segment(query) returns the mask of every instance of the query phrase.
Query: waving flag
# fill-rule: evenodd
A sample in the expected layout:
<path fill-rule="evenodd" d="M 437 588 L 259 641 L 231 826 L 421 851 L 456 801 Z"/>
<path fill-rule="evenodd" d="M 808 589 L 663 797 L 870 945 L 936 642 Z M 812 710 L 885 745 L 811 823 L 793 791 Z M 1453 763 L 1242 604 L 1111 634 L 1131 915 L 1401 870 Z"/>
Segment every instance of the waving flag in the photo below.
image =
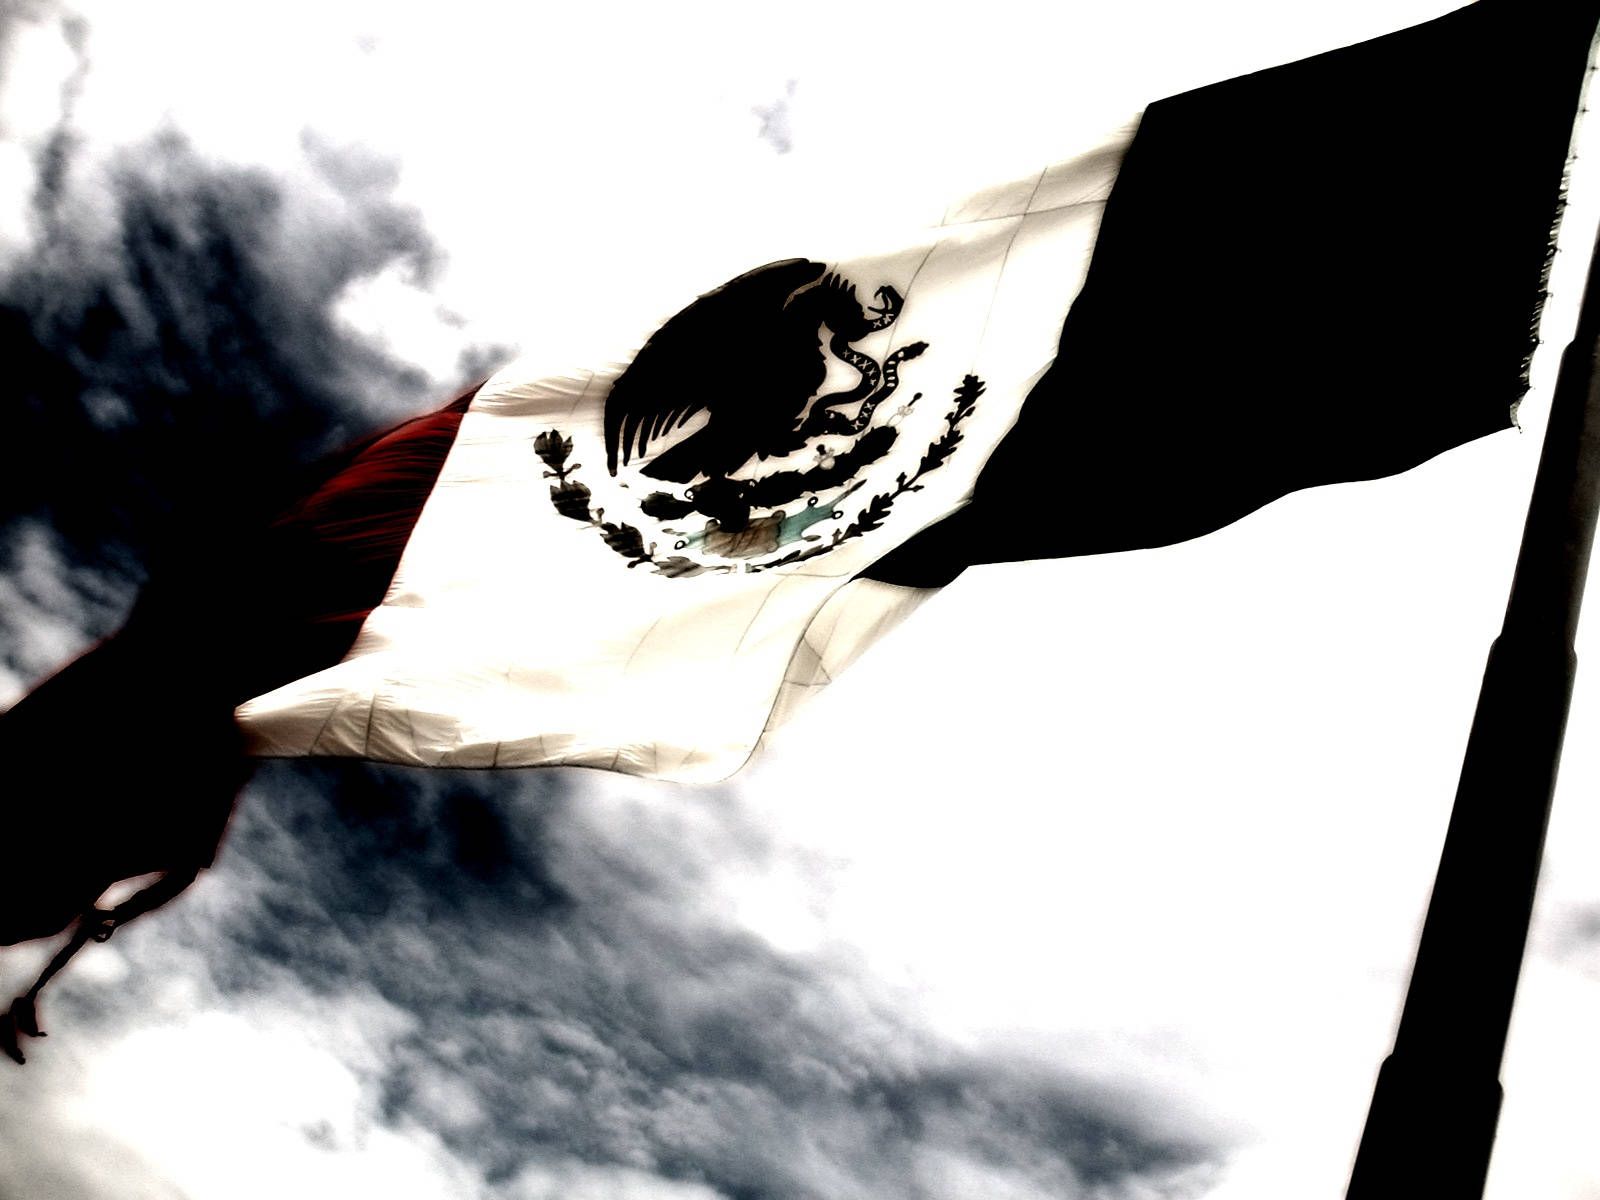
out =
<path fill-rule="evenodd" d="M 237 715 L 255 754 L 357 756 L 430 766 L 585 765 L 685 781 L 720 778 L 739 768 L 771 726 L 937 586 L 973 563 L 1149 547 L 1203 534 L 1295 488 L 1395 473 L 1462 442 L 1511 426 L 1526 378 L 1594 20 L 1491 0 L 1409 31 L 1167 100 L 1086 153 L 953 206 L 938 226 L 873 255 L 800 257 L 759 267 L 702 295 L 611 364 L 565 367 L 555 347 L 501 370 L 460 405 L 370 448 L 282 528 L 320 562 L 343 537 L 331 513 L 351 497 L 399 558 L 369 558 L 366 598 L 335 606 L 364 618 L 352 645 L 245 701 Z M 428 489 L 425 504 L 364 486 L 375 461 L 403 446 Z M 288 565 L 282 573 L 314 598 L 327 569 Z"/>
<path fill-rule="evenodd" d="M 653 331 L 618 335 L 617 362 L 574 367 L 548 346 L 447 406 L 351 449 L 270 523 L 164 564 L 121 633 L 34 690 L 0 720 L 0 749 L 77 764 L 88 810 L 37 802 L 24 815 L 36 843 L 80 847 L 41 881 L 19 869 L 0 880 L 0 944 L 53 933 L 116 880 L 162 871 L 176 888 L 210 862 L 240 773 L 237 729 L 253 754 L 360 756 L 433 766 L 587 765 L 688 781 L 734 772 L 770 729 L 936 587 L 974 563 L 1150 547 L 1204 534 L 1293 489 L 1390 473 L 1510 424 L 1525 384 L 1594 24 L 1574 7 L 1488 1 L 1409 31 L 1167 100 L 1082 154 L 948 208 L 938 225 L 871 253 L 797 255 L 711 288 Z M 125 766 L 170 743 L 176 728 L 204 741 L 185 786 L 167 791 L 158 817 L 123 803 Z"/>
<path fill-rule="evenodd" d="M 738 767 L 791 694 L 825 680 L 919 593 L 855 579 L 907 536 L 957 509 L 1054 352 L 1064 315 L 1083 275 L 1121 147 L 1099 150 L 956 212 L 943 224 L 890 253 L 842 261 L 798 259 L 763 266 L 705 295 L 661 326 L 627 362 L 559 374 L 532 362 L 504 369 L 474 393 L 432 492 L 408 538 L 394 581 L 343 662 L 245 704 L 239 715 L 259 751 L 272 754 L 349 754 L 416 763 L 463 765 L 591 765 L 677 779 L 720 778 Z"/>

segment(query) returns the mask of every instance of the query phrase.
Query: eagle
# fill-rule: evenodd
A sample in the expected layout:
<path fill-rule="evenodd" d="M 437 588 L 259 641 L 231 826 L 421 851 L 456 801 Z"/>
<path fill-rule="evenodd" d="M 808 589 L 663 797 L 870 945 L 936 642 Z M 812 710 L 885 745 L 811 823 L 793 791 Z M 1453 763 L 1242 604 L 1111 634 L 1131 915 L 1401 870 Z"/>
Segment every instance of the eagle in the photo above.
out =
<path fill-rule="evenodd" d="M 819 262 L 791 258 L 754 269 L 699 297 L 653 334 L 614 385 L 606 401 L 604 423 L 608 468 L 613 476 L 636 455 L 646 458 L 651 446 L 702 412 L 708 415 L 702 427 L 639 468 L 647 477 L 679 484 L 724 480 L 753 458 L 781 457 L 800 449 L 834 409 L 867 398 L 879 386 L 883 367 L 850 344 L 894 322 L 902 299 L 892 287 L 877 288 L 877 305 L 863 310 L 852 283 Z M 824 325 L 830 333 L 829 349 L 861 375 L 849 391 L 820 398 L 806 417 L 806 409 L 825 381 L 828 365 L 821 338 Z"/>

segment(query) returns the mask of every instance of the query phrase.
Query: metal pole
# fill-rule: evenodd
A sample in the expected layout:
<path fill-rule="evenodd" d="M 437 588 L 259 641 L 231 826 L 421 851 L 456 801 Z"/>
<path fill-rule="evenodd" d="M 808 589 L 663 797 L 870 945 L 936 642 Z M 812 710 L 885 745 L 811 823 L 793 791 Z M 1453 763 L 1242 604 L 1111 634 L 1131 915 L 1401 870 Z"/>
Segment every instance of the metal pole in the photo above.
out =
<path fill-rule="evenodd" d="M 1346 1200 L 1429 1197 L 1474 1200 L 1482 1196 L 1502 1097 L 1499 1071 L 1526 939 L 1576 665 L 1574 640 L 1600 503 L 1600 247 L 1597 242 L 1573 341 L 1563 357 L 1502 631 L 1491 649 L 1466 750 L 1458 790 L 1393 1051 L 1381 1067 Z"/>

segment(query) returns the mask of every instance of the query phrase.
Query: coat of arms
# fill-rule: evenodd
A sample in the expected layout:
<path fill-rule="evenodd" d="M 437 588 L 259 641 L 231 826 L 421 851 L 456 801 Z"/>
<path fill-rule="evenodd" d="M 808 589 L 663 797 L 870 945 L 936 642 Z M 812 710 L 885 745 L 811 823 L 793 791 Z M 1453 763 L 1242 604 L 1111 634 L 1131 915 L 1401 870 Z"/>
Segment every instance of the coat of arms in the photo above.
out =
<path fill-rule="evenodd" d="M 961 380 L 940 431 L 916 464 L 874 491 L 869 467 L 885 458 L 900 437 L 899 426 L 924 394 L 901 392 L 900 367 L 925 353 L 927 342 L 911 341 L 877 359 L 856 344 L 896 323 L 903 298 L 890 284 L 877 287 L 870 306 L 858 301 L 855 284 L 820 263 L 795 258 L 762 266 L 699 298 L 660 327 L 613 386 L 605 402 L 604 435 L 608 473 L 635 473 L 649 490 L 639 501 L 640 523 L 608 521 L 576 474 L 572 439 L 555 428 L 537 436 L 534 448 L 548 470 L 551 501 L 560 514 L 592 526 L 633 566 L 648 564 L 659 574 L 681 576 L 721 570 L 764 570 L 812 558 L 881 526 L 896 500 L 948 459 L 963 438 L 959 426 L 972 412 L 984 386 L 975 375 Z M 828 391 L 830 357 L 853 377 L 842 390 Z"/>

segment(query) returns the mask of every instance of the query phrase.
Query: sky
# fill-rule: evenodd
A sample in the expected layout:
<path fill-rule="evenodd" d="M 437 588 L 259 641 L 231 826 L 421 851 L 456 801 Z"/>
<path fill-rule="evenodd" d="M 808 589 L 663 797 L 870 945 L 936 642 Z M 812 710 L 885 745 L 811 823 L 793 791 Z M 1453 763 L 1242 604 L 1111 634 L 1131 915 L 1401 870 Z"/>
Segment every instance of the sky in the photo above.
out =
<path fill-rule="evenodd" d="M 1483 664 L 1501 615 L 1555 363 L 1543 355 L 1517 431 L 1481 440 L 1392 479 L 1299 492 L 1213 535 L 1163 550 L 974 570 L 927 603 L 729 784 L 692 789 L 576 771 L 469 773 L 271 762 L 248 787 L 218 864 L 171 907 L 83 953 L 45 1003 L 50 1036 L 0 1088 L 0 1198 L 153 1200 L 385 1194 L 404 1200 L 1152 1199 L 1341 1196 L 1375 1075 L 1393 1032 Z M 464 382 L 538 344 L 585 356 L 753 264 L 903 225 L 931 204 L 1067 156 L 1156 97 L 1384 32 L 1444 12 L 1448 4 L 1064 4 L 810 6 L 804 18 L 756 15 L 750 6 L 595 3 L 558 12 L 348 2 L 264 7 L 0 1 L 0 339 L 22 389 L 4 399 L 17 436 L 0 477 L 0 703 L 116 627 L 223 443 L 229 483 L 247 492 L 368 430 L 440 403 Z M 1535 925 L 1503 1076 L 1507 1092 L 1489 1197 L 1600 1198 L 1600 815 L 1600 683 L 1580 671 Z M 1595 216 L 1579 177 L 1544 337 L 1559 346 Z M 24 987 L 49 948 L 0 951 L 0 986 Z"/>

